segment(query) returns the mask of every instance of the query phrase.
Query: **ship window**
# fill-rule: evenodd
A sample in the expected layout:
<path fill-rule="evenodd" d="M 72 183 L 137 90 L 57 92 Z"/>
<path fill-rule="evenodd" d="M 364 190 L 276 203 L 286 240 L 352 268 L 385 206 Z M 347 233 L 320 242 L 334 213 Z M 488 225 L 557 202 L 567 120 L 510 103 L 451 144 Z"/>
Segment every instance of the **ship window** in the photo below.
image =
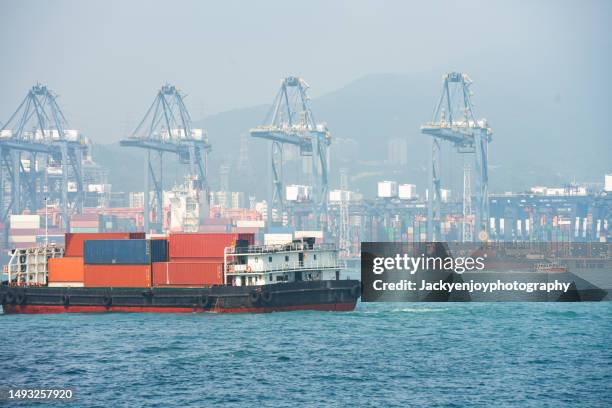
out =
<path fill-rule="evenodd" d="M 285 261 L 288 262 L 289 261 L 289 257 L 287 254 L 285 257 Z"/>
<path fill-rule="evenodd" d="M 268 258 L 268 262 L 272 262 L 272 256 L 269 256 Z"/>
<path fill-rule="evenodd" d="M 315 253 L 313 256 L 314 261 L 315 260 L 317 259 L 317 255 Z"/>

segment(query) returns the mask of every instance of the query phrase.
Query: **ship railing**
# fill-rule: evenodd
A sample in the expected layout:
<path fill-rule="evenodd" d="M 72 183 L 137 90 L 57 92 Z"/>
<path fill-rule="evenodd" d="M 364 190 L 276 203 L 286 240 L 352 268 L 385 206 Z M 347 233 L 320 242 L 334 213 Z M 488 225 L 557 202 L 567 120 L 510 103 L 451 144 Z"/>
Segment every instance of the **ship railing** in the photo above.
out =
<path fill-rule="evenodd" d="M 346 269 L 347 265 L 345 261 L 338 260 L 331 262 L 288 262 L 278 265 L 260 268 L 253 268 L 249 265 L 235 265 L 231 264 L 227 265 L 226 275 L 238 275 L 254 273 L 268 273 L 291 272 L 297 272 L 336 269 Z"/>
<path fill-rule="evenodd" d="M 257 245 L 245 247 L 226 247 L 226 254 L 234 256 L 241 255 L 245 255 L 261 253 L 286 252 L 297 251 L 313 251 L 337 250 L 337 245 L 330 243 L 315 244 L 311 246 L 304 242 L 299 242 L 293 243 L 271 245 Z"/>

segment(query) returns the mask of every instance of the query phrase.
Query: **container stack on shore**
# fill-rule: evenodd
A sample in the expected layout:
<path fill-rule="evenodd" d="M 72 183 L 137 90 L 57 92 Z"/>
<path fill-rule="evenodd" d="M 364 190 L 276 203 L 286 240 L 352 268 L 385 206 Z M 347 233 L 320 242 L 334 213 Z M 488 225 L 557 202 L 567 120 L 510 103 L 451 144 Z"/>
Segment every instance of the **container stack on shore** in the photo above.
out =
<path fill-rule="evenodd" d="M 70 228 L 71 232 L 76 233 L 95 233 L 100 231 L 100 215 L 93 213 L 91 214 L 76 214 L 71 216 L 70 223 Z"/>
<path fill-rule="evenodd" d="M 39 215 L 10 215 L 10 226 L 8 239 L 10 245 L 14 248 L 25 248 L 35 246 L 37 234 L 39 230 L 41 221 Z"/>

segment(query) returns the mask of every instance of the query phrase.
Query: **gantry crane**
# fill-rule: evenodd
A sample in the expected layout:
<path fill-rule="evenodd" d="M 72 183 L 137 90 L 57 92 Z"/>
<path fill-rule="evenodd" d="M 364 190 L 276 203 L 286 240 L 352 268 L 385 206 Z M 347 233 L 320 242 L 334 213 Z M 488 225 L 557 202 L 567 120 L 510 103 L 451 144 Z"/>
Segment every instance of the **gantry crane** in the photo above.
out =
<path fill-rule="evenodd" d="M 282 173 L 283 161 L 283 144 L 298 146 L 301 156 L 317 156 L 313 160 L 313 186 L 314 194 L 313 201 L 319 206 L 318 210 L 324 219 L 327 213 L 328 169 L 328 147 L 331 142 L 331 135 L 325 124 L 316 124 L 311 108 L 307 93 L 308 85 L 303 78 L 290 76 L 282 80 L 280 89 L 275 98 L 270 111 L 263 125 L 257 127 L 250 130 L 251 137 L 266 139 L 272 142 L 271 151 L 272 181 L 273 185 L 270 209 L 277 209 L 281 214 L 284 207 L 283 192 L 283 177 Z"/>
<path fill-rule="evenodd" d="M 475 154 L 475 166 L 478 176 L 478 185 L 476 193 L 476 221 L 475 226 L 479 240 L 486 240 L 489 220 L 488 201 L 488 144 L 492 139 L 492 130 L 488 125 L 485 119 L 476 120 L 471 99 L 470 86 L 472 82 L 468 75 L 463 73 L 453 72 L 443 76 L 443 85 L 441 95 L 435 108 L 432 121 L 420 127 L 421 132 L 431 136 L 432 149 L 429 176 L 428 212 L 427 223 L 427 240 L 432 241 L 440 239 L 440 212 L 441 204 L 440 153 L 441 143 L 445 141 L 451 143 L 459 153 Z"/>
<path fill-rule="evenodd" d="M 26 207 L 32 212 L 43 207 L 48 200 L 59 202 L 61 206 L 63 226 L 68 231 L 70 212 L 81 213 L 84 199 L 83 176 L 82 167 L 83 153 L 88 149 L 86 141 L 78 131 L 68 129 L 68 123 L 57 102 L 57 95 L 44 85 L 36 84 L 30 90 L 17 109 L 0 130 L 0 190 L 1 220 L 6 224 L 9 214 L 20 214 Z M 5 196 L 6 191 L 10 189 L 10 197 Z"/>
<path fill-rule="evenodd" d="M 207 154 L 211 149 L 207 136 L 201 129 L 193 129 L 190 116 L 183 101 L 185 95 L 173 85 L 165 84 L 158 92 L 152 104 L 142 120 L 129 138 L 120 141 L 121 146 L 142 148 L 146 150 L 144 178 L 144 214 L 145 232 L 161 232 L 163 221 L 163 153 L 172 153 L 177 155 L 180 163 L 188 165 L 190 179 L 194 181 L 195 187 L 198 191 L 198 200 L 202 191 L 208 197 L 207 171 L 206 166 Z M 159 171 L 155 170 L 152 154 L 156 154 L 159 162 Z M 148 196 L 151 189 L 149 181 L 153 181 L 153 197 Z"/>

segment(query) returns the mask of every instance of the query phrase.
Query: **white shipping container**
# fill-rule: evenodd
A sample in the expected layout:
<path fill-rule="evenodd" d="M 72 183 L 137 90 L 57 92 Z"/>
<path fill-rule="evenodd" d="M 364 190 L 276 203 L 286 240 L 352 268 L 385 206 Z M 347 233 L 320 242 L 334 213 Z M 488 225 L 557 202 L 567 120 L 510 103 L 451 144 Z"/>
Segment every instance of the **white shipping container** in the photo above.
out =
<path fill-rule="evenodd" d="M 405 199 L 407 200 L 416 199 L 416 185 L 412 184 L 401 184 L 398 188 L 398 194 L 400 199 Z"/>
<path fill-rule="evenodd" d="M 65 136 L 64 136 L 67 141 L 77 141 L 79 136 L 79 131 L 77 130 L 71 129 L 63 131 Z"/>
<path fill-rule="evenodd" d="M 241 228 L 264 228 L 266 223 L 262 220 L 237 220 L 236 223 L 236 227 Z"/>
<path fill-rule="evenodd" d="M 547 188 L 546 191 L 546 195 L 549 196 L 560 196 L 565 195 L 565 189 L 563 188 Z"/>
<path fill-rule="evenodd" d="M 202 140 L 203 138 L 203 129 L 192 129 L 191 131 L 191 135 L 192 139 L 197 140 Z"/>
<path fill-rule="evenodd" d="M 393 181 L 380 181 L 382 182 L 378 182 L 378 197 L 381 198 L 392 198 L 397 196 L 397 182 Z"/>
<path fill-rule="evenodd" d="M 103 184 L 90 184 L 88 185 L 87 186 L 87 190 L 88 192 L 92 192 L 103 193 L 105 190 L 105 185 Z"/>
<path fill-rule="evenodd" d="M 531 193 L 536 194 L 546 194 L 546 187 L 542 186 L 536 186 L 531 188 Z"/>
<path fill-rule="evenodd" d="M 612 174 L 606 174 L 605 177 L 605 188 L 604 188 L 606 192 L 612 192 Z"/>
<path fill-rule="evenodd" d="M 18 236 L 9 236 L 9 242 L 14 243 L 35 243 L 36 241 L 36 235 L 32 235 L 22 236 L 16 235 Z"/>
<path fill-rule="evenodd" d="M 4 130 L 0 130 L 0 138 L 11 138 L 12 136 L 12 130 L 10 129 L 2 129 Z"/>
<path fill-rule="evenodd" d="M 40 215 L 10 215 L 10 229 L 38 229 L 40 226 Z"/>
<path fill-rule="evenodd" d="M 270 234 L 264 234 L 264 245 L 281 245 L 289 243 L 291 243 L 293 239 L 293 234 L 289 233 L 290 234 L 272 234 L 268 233 Z"/>
<path fill-rule="evenodd" d="M 323 231 L 312 230 L 310 231 L 295 231 L 294 235 L 296 240 L 297 239 L 308 238 L 308 237 L 312 238 L 323 239 Z"/>

